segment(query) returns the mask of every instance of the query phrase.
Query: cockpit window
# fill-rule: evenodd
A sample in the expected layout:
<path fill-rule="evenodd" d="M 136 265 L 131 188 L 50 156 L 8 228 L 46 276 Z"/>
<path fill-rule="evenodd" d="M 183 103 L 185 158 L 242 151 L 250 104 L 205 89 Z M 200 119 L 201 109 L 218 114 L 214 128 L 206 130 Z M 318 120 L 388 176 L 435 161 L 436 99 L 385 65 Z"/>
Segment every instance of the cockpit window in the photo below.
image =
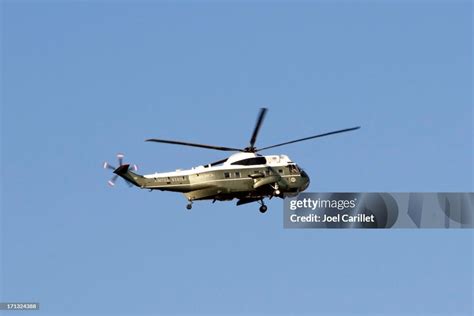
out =
<path fill-rule="evenodd" d="M 292 174 L 296 175 L 300 174 L 300 170 L 298 166 L 295 164 L 291 164 L 293 165 L 289 165 L 289 170 L 291 175 Z"/>
<path fill-rule="evenodd" d="M 253 158 L 249 158 L 233 162 L 231 165 L 246 165 L 244 166 L 253 165 L 259 165 L 266 164 L 266 158 L 264 157 L 251 157 Z"/>

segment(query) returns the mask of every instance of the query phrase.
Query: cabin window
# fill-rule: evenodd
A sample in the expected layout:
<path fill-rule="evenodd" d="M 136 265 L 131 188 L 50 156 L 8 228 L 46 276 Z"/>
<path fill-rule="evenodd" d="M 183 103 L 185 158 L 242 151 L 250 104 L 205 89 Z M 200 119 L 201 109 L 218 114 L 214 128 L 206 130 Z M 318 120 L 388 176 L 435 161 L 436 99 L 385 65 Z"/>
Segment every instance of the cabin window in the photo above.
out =
<path fill-rule="evenodd" d="M 224 175 L 225 178 L 230 178 L 230 173 L 229 172 L 225 172 Z"/>
<path fill-rule="evenodd" d="M 264 157 L 251 157 L 253 158 L 249 158 L 233 162 L 231 165 L 259 165 L 266 164 L 266 158 Z"/>
<path fill-rule="evenodd" d="M 283 170 L 281 169 L 278 170 L 279 173 L 283 173 Z"/>
<path fill-rule="evenodd" d="M 240 178 L 241 174 L 240 176 L 240 172 L 235 172 L 235 176 L 236 178 Z"/>

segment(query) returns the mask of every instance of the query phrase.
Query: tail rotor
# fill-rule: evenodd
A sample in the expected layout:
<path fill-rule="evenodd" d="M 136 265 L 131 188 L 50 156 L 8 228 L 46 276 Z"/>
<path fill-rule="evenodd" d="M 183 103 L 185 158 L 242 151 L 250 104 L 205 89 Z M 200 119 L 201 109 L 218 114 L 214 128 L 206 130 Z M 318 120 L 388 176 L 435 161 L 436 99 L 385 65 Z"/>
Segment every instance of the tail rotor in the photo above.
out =
<path fill-rule="evenodd" d="M 119 165 L 120 166 L 116 167 L 112 165 L 107 162 L 104 162 L 103 167 L 105 169 L 109 169 L 115 172 L 116 170 L 125 165 L 123 162 L 124 156 L 125 155 L 121 153 L 117 153 L 117 158 Z M 107 182 L 109 186 L 114 187 L 118 178 L 118 174 L 116 174 Z M 134 171 L 134 172 L 138 170 L 138 166 L 135 164 L 130 164 L 128 168 L 129 170 Z M 129 187 L 133 186 L 133 184 L 128 181 L 124 179 L 125 183 L 126 182 Z"/>

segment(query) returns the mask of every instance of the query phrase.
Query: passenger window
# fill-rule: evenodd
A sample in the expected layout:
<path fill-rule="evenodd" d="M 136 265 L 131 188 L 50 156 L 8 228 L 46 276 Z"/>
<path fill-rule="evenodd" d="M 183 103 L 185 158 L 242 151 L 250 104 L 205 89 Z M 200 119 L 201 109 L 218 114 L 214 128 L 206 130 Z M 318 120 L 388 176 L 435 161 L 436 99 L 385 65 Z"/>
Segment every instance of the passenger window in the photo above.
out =
<path fill-rule="evenodd" d="M 240 178 L 240 172 L 235 172 L 235 176 L 236 178 Z"/>
<path fill-rule="evenodd" d="M 225 178 L 230 178 L 230 173 L 229 172 L 225 172 L 224 175 Z"/>
<path fill-rule="evenodd" d="M 279 173 L 283 173 L 283 170 L 281 169 L 278 170 Z"/>

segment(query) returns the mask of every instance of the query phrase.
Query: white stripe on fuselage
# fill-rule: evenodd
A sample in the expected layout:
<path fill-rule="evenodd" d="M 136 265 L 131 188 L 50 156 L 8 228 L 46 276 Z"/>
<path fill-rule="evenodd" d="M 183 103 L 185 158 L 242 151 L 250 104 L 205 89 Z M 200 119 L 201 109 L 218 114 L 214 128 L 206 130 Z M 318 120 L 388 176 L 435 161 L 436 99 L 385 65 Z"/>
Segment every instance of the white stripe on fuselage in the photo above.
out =
<path fill-rule="evenodd" d="M 185 186 L 196 185 L 200 185 L 208 183 L 223 182 L 241 181 L 245 180 L 246 181 L 252 181 L 253 179 L 248 177 L 245 177 L 241 178 L 234 178 L 216 179 L 206 180 L 202 181 L 202 180 L 196 183 L 174 184 L 168 184 L 150 185 L 146 186 L 146 189 L 161 188 L 165 189 L 170 187 Z M 302 176 L 300 175 L 281 175 L 281 178 L 289 179 L 294 178 L 298 178 Z M 292 182 L 291 179 L 290 182 Z"/>

